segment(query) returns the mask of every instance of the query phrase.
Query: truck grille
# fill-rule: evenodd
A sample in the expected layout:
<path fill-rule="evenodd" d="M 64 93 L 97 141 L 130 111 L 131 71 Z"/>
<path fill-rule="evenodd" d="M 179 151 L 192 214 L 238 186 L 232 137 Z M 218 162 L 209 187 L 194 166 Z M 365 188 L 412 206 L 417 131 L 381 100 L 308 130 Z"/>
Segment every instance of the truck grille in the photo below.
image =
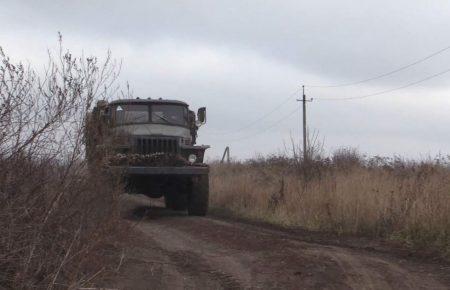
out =
<path fill-rule="evenodd" d="M 178 138 L 174 137 L 139 137 L 135 139 L 134 151 L 140 154 L 163 153 L 171 153 L 175 154 L 179 152 Z"/>

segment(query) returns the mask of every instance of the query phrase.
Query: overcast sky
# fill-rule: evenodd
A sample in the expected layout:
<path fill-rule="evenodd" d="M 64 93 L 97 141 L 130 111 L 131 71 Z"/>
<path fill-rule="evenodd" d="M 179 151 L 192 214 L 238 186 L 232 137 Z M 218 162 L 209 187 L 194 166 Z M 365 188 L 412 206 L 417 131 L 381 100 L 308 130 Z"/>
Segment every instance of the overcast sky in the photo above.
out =
<path fill-rule="evenodd" d="M 292 113 L 299 105 L 294 94 L 302 84 L 337 84 L 353 82 L 379 75 L 415 61 L 450 45 L 450 0 L 304 1 L 98 1 L 0 1 L 0 46 L 16 60 L 28 61 L 41 67 L 48 48 L 56 48 L 58 30 L 63 34 L 65 46 L 75 53 L 102 55 L 110 48 L 114 57 L 124 60 L 120 83 L 129 82 L 136 97 L 159 97 L 185 100 L 194 108 L 207 106 L 209 123 L 200 129 L 198 142 L 211 145 L 210 158 L 220 156 L 228 144 L 233 156 L 244 158 L 260 153 L 278 152 L 292 138 L 298 140 L 300 114 Z M 400 87 L 450 68 L 450 49 L 424 62 L 393 75 L 354 86 L 338 88 L 307 88 L 307 95 L 317 99 L 308 104 L 309 129 L 317 131 L 328 152 L 343 146 L 357 147 L 363 153 L 385 155 L 397 154 L 416 158 L 450 152 L 450 72 L 411 87 L 368 98 L 345 101 L 326 101 L 319 98 L 339 98 L 359 96 Z M 276 107 L 280 108 L 258 122 L 254 122 Z"/>

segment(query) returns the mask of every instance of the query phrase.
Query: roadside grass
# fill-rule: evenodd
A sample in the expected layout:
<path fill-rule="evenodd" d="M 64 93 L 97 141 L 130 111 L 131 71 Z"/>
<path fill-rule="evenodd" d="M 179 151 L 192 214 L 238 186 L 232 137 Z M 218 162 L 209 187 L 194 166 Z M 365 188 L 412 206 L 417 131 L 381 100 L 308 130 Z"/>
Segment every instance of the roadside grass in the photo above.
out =
<path fill-rule="evenodd" d="M 450 169 L 442 159 L 419 162 L 408 161 L 397 158 L 366 158 L 351 150 L 341 150 L 329 158 L 316 158 L 307 165 L 285 156 L 271 156 L 227 164 L 213 163 L 211 167 L 211 192 L 210 205 L 213 209 L 225 211 L 233 215 L 290 227 L 300 227 L 310 230 L 356 235 L 397 240 L 413 248 L 437 249 L 445 257 L 450 257 Z"/>

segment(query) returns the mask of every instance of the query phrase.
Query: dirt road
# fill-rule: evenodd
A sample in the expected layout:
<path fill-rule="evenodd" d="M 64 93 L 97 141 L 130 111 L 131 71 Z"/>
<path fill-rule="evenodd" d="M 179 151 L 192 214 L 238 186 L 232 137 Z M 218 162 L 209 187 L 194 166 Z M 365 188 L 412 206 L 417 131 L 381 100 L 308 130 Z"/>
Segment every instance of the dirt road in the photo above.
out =
<path fill-rule="evenodd" d="M 319 239 L 303 234 L 277 229 L 271 227 L 226 220 L 214 216 L 204 217 L 189 217 L 185 214 L 154 207 L 142 207 L 135 209 L 133 223 L 137 222 L 138 246 L 133 248 L 127 255 L 122 266 L 121 276 L 116 286 L 121 289 L 450 289 L 450 268 L 446 265 L 435 263 L 427 263 L 409 258 L 403 258 L 380 252 L 370 248 L 345 245 L 338 246 L 335 240 Z"/>

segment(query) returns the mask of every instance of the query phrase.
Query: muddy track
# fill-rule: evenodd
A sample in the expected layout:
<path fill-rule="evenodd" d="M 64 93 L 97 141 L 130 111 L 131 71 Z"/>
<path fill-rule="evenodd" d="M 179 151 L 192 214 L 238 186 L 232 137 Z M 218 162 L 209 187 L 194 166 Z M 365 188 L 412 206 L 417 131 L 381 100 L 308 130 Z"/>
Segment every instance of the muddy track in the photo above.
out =
<path fill-rule="evenodd" d="M 122 267 L 121 276 L 116 286 L 121 289 L 450 289 L 450 269 L 448 265 L 422 262 L 397 257 L 378 252 L 339 246 L 322 242 L 318 244 L 293 233 L 262 226 L 227 220 L 216 217 L 189 217 L 185 214 L 154 207 L 148 207 L 135 212 L 136 216 L 132 222 L 137 224 L 138 245 L 131 249 Z"/>

